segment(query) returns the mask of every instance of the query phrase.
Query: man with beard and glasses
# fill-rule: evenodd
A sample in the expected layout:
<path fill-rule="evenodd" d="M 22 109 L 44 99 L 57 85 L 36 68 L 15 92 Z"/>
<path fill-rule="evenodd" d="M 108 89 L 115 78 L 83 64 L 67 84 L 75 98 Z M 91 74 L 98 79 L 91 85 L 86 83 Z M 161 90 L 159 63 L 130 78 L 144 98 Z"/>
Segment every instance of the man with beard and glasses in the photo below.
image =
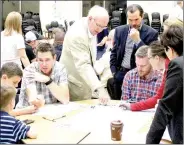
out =
<path fill-rule="evenodd" d="M 149 61 L 149 59 L 147 55 L 149 46 L 142 46 L 136 51 L 135 55 L 136 59 L 136 68 L 131 70 L 128 72 L 125 75 L 122 87 L 122 100 L 127 100 L 131 103 L 130 101 L 137 102 L 148 99 L 149 98 L 154 96 L 159 88 L 161 84 L 162 80 L 162 73 L 159 71 L 157 71 L 153 70 L 151 65 Z"/>
<path fill-rule="evenodd" d="M 126 25 L 120 26 L 115 29 L 114 44 L 111 54 L 110 59 L 110 66 L 113 77 L 108 80 L 107 88 L 110 95 L 112 99 L 120 100 L 121 96 L 121 88 L 124 76 L 130 70 L 136 67 L 135 60 L 135 53 L 137 49 L 141 46 L 145 45 L 149 45 L 152 42 L 158 40 L 158 32 L 149 26 L 142 24 L 142 23 L 144 12 L 141 6 L 136 4 L 134 4 L 127 7 L 127 15 L 128 23 L 130 24 Z"/>

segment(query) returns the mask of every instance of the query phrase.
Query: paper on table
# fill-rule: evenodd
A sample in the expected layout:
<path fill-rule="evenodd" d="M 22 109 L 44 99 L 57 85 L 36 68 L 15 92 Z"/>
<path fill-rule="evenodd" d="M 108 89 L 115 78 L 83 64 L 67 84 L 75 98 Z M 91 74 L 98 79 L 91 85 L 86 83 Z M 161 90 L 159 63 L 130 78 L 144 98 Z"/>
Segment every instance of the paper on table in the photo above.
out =
<path fill-rule="evenodd" d="M 84 106 L 81 105 L 73 102 L 71 102 L 65 105 L 59 103 L 55 104 L 47 104 L 43 107 L 38 110 L 38 112 L 37 112 L 33 115 L 47 116 L 47 117 L 49 116 L 51 120 L 62 116 L 66 114 L 68 112 L 79 109 Z"/>

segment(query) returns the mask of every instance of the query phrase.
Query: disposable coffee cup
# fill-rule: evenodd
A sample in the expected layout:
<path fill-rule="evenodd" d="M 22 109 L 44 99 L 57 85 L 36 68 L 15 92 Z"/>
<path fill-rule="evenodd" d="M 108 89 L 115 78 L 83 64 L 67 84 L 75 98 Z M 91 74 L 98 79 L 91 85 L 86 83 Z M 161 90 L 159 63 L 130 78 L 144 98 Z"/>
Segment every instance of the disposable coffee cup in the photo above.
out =
<path fill-rule="evenodd" d="M 122 137 L 122 133 L 123 127 L 124 126 L 121 120 L 114 120 L 116 121 L 112 121 L 111 124 L 111 139 L 114 141 L 120 141 Z"/>

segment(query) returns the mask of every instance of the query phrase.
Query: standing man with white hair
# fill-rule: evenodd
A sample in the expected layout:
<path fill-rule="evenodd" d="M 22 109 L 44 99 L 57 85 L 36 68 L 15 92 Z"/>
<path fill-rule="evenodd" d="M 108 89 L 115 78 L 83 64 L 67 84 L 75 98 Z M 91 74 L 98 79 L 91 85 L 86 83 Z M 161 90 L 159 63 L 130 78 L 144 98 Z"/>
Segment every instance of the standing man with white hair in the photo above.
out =
<path fill-rule="evenodd" d="M 99 99 L 102 104 L 106 104 L 110 98 L 107 92 L 98 78 L 94 69 L 94 65 L 96 60 L 96 50 L 97 44 L 96 35 L 101 32 L 101 31 L 107 27 L 109 20 L 109 16 L 107 10 L 102 7 L 95 5 L 90 9 L 87 17 L 83 17 L 81 20 L 77 21 L 71 26 L 70 30 L 66 33 L 63 45 L 63 49 L 62 54 L 60 61 L 60 62 L 64 64 L 67 70 L 70 96 L 71 101 L 82 100 L 90 99 L 94 97 L 92 94 L 98 94 L 94 96 Z"/>

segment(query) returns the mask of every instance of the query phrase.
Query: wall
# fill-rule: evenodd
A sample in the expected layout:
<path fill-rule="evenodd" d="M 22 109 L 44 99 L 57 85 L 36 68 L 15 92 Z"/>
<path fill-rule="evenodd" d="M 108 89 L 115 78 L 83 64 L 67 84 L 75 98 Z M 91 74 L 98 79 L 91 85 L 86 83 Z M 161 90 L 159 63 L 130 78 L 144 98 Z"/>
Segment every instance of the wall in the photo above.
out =
<path fill-rule="evenodd" d="M 23 13 L 27 13 L 25 12 L 29 11 L 36 13 L 39 13 L 40 2 L 38 1 L 22 1 L 21 4 L 21 12 Z"/>
<path fill-rule="evenodd" d="M 5 19 L 9 12 L 10 13 L 12 11 L 19 11 L 19 1 L 10 1 L 12 2 L 8 1 L 4 1 L 3 6 L 3 19 Z"/>
<path fill-rule="evenodd" d="M 151 14 L 153 12 L 159 12 L 161 16 L 161 21 L 162 23 L 162 19 L 164 14 L 168 14 L 173 7 L 174 7 L 175 3 L 174 1 L 127 1 L 127 6 L 131 4 L 137 4 L 141 5 L 145 12 L 147 12 L 149 15 L 150 23 L 152 19 Z"/>
<path fill-rule="evenodd" d="M 40 19 L 41 17 L 42 30 L 46 30 L 45 25 L 50 23 L 50 22 L 55 20 L 59 22 L 61 24 L 65 24 L 63 23 L 65 19 L 68 21 L 68 22 L 73 20 L 75 21 L 81 18 L 82 16 L 82 1 L 40 1 Z M 74 12 L 71 12 L 72 11 Z"/>

